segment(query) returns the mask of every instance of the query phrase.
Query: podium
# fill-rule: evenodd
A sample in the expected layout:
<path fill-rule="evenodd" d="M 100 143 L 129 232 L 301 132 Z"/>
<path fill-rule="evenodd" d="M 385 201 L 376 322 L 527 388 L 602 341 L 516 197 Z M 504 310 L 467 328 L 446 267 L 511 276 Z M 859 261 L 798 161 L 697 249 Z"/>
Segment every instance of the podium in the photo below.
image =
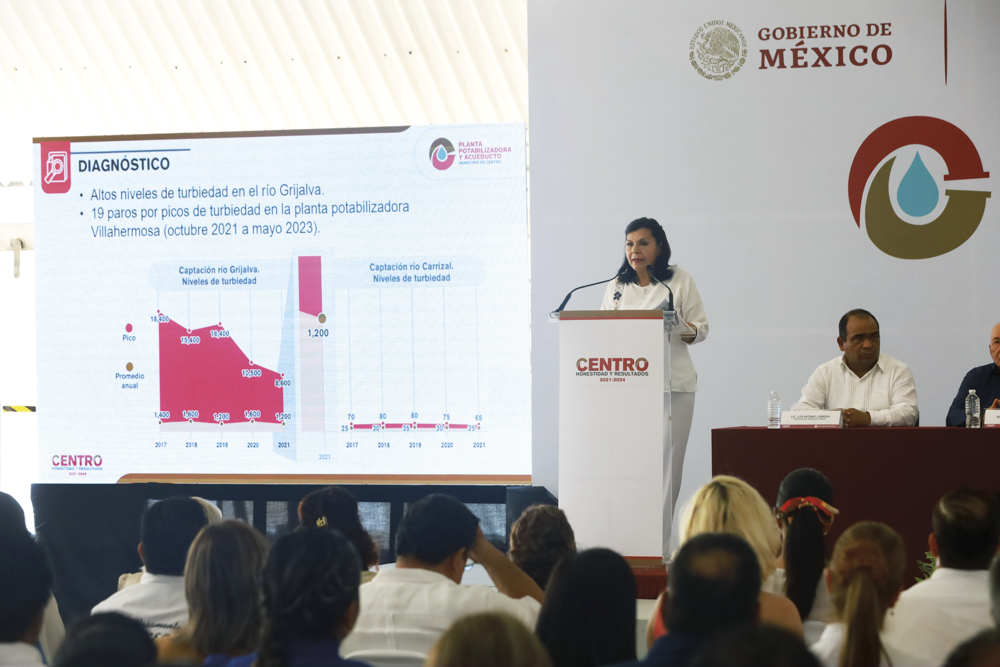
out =
<path fill-rule="evenodd" d="M 672 510 L 665 470 L 664 441 L 669 442 L 670 336 L 680 322 L 675 311 L 620 310 L 616 311 L 562 311 L 551 316 L 559 321 L 559 503 L 574 529 L 579 548 L 607 547 L 633 559 L 668 560 Z"/>

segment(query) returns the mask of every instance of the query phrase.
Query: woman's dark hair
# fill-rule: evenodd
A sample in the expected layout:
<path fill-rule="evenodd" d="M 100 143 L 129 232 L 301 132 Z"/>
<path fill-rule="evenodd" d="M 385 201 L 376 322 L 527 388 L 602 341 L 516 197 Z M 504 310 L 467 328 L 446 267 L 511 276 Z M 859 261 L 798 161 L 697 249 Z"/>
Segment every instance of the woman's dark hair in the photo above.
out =
<path fill-rule="evenodd" d="M 10 528 L 19 529 L 27 531 L 25 512 L 16 499 L 4 492 L 0 492 L 0 528 Z"/>
<path fill-rule="evenodd" d="M 780 514 L 785 530 L 783 553 L 786 577 L 785 594 L 796 606 L 803 621 L 809 616 L 815 600 L 816 590 L 827 562 L 827 549 L 825 541 L 825 528 L 815 510 L 807 505 L 785 514 Z M 815 497 L 829 504 L 834 505 L 834 491 L 830 480 L 819 471 L 809 468 L 802 468 L 789 473 L 780 484 L 775 509 L 780 509 L 790 498 Z"/>
<path fill-rule="evenodd" d="M 53 667 L 90 667 L 96 665 L 119 667 L 150 667 L 157 662 L 157 648 L 142 622 L 118 613 L 112 612 L 83 617 L 70 628 L 53 661 Z"/>
<path fill-rule="evenodd" d="M 669 265 L 671 250 L 664 231 L 660 224 L 655 219 L 644 217 L 632 221 L 625 229 L 625 236 L 640 229 L 645 229 L 649 230 L 660 251 L 658 256 L 650 269 L 653 276 L 659 281 L 668 281 L 673 275 L 673 270 Z M 622 282 L 638 283 L 638 274 L 631 266 L 626 252 L 621 268 L 618 273 L 618 279 Z"/>
<path fill-rule="evenodd" d="M 303 498 L 299 505 L 298 511 L 301 527 L 324 527 L 334 529 L 342 533 L 353 545 L 361 560 L 361 568 L 366 569 L 379 563 L 379 548 L 361 524 L 358 503 L 351 493 L 341 487 L 329 486 L 310 493 Z"/>
<path fill-rule="evenodd" d="M 548 650 L 554 667 L 593 667 L 636 659 L 635 621 L 637 590 L 632 570 L 622 556 L 608 549 L 591 549 L 563 558 L 552 573 L 536 628 L 536 633 Z"/>
<path fill-rule="evenodd" d="M 351 542 L 337 530 L 304 530 L 282 537 L 272 548 L 264 573 L 264 629 L 256 667 L 285 667 L 289 662 L 289 649 L 294 641 L 311 641 L 332 638 L 352 603 L 358 600 L 361 567 L 360 560 Z"/>
<path fill-rule="evenodd" d="M 0 526 L 0 643 L 21 642 L 49 601 L 53 579 L 49 564 L 42 550 L 24 526 Z"/>
<path fill-rule="evenodd" d="M 544 590 L 554 567 L 563 557 L 577 551 L 574 533 L 563 511 L 553 505 L 533 505 L 525 509 L 511 527 L 509 557 L 511 561 L 527 574 Z"/>

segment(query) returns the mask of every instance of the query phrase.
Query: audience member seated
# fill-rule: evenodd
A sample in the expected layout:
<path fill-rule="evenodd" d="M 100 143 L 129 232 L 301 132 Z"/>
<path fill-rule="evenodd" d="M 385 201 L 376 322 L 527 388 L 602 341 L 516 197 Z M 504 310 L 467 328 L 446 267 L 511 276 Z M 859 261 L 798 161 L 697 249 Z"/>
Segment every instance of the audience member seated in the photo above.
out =
<path fill-rule="evenodd" d="M 350 658 L 354 652 L 380 652 L 397 651 L 426 656 L 433 645 L 455 620 L 474 613 L 496 611 L 509 613 L 533 629 L 544 596 L 538 585 L 485 539 L 476 517 L 463 503 L 447 495 L 433 494 L 409 505 L 397 530 L 396 545 L 397 561 L 394 568 L 382 568 L 371 582 L 360 586 L 360 613 L 353 631 L 342 643 L 342 653 Z M 496 587 L 460 585 L 468 559 L 482 565 Z"/>
<path fill-rule="evenodd" d="M 507 614 L 501 613 L 484 613 L 470 615 L 455 622 L 442 636 L 428 654 L 424 667 L 553 667 L 548 654 L 538 638 L 526 628 L 522 622 Z"/>
<path fill-rule="evenodd" d="M 1000 667 L 1000 630 L 990 629 L 981 632 L 956 647 L 943 663 L 944 667 Z"/>
<path fill-rule="evenodd" d="M 281 538 L 271 550 L 263 578 L 264 612 L 263 634 L 256 667 L 365 667 L 363 663 L 340 658 L 340 644 L 353 628 L 359 611 L 360 559 L 348 538 L 334 530 L 304 530 Z"/>
<path fill-rule="evenodd" d="M 43 665 L 42 654 L 35 646 L 39 639 L 46 607 L 51 595 L 52 575 L 43 552 L 26 529 L 8 525 L 0 528 L 0 667 L 23 667 Z"/>
<path fill-rule="evenodd" d="M 989 589 L 991 608 L 991 615 L 994 622 L 995 626 L 1000 627 L 1000 556 L 996 556 L 993 560 L 990 567 L 989 576 Z"/>
<path fill-rule="evenodd" d="M 111 612 L 95 614 L 81 619 L 72 626 L 55 657 L 53 667 L 150 667 L 156 663 L 158 650 L 143 623 L 120 613 Z"/>
<path fill-rule="evenodd" d="M 759 617 L 761 577 L 758 559 L 751 545 L 738 536 L 724 533 L 704 533 L 688 539 L 676 554 L 668 577 L 668 594 L 660 614 L 670 631 L 656 640 L 645 659 L 633 664 L 654 667 L 683 667 L 690 664 L 698 653 L 719 635 L 739 626 L 756 623 Z"/>
<path fill-rule="evenodd" d="M 216 524 L 223 520 L 222 512 L 216 504 L 203 498 L 197 497 L 190 498 L 200 504 L 204 511 L 208 525 Z M 117 591 L 120 591 L 131 586 L 141 583 L 144 570 L 139 572 L 120 574 Z"/>
<path fill-rule="evenodd" d="M 564 512 L 555 506 L 547 505 L 533 505 L 525 509 L 511 527 L 509 557 L 511 561 L 526 573 L 544 590 L 554 567 L 563 557 L 576 552 L 575 536 Z"/>
<path fill-rule="evenodd" d="M 1000 520 L 995 500 L 979 490 L 960 489 L 947 494 L 939 500 L 932 513 L 933 531 L 929 537 L 929 549 L 937 561 L 937 566 L 930 578 L 912 586 L 901 594 L 897 603 L 886 617 L 884 635 L 894 645 L 906 647 L 908 651 L 930 658 L 936 664 L 941 664 L 956 645 L 977 633 L 994 626 L 990 604 L 989 567 L 1000 540 Z"/>
<path fill-rule="evenodd" d="M 120 590 L 93 608 L 92 613 L 120 612 L 141 622 L 154 639 L 171 632 L 188 622 L 188 609 L 185 597 L 183 573 L 188 550 L 198 533 L 209 522 L 202 507 L 194 498 L 175 497 L 162 500 L 150 506 L 142 516 L 138 552 L 145 565 L 140 583 Z"/>
<path fill-rule="evenodd" d="M 681 546 L 690 538 L 703 533 L 728 533 L 742 538 L 753 548 L 759 563 L 762 582 L 768 580 L 777 568 L 777 559 L 781 550 L 781 535 L 773 514 L 766 502 L 756 490 L 744 481 L 730 476 L 716 476 L 707 484 L 701 487 L 683 509 L 679 531 Z M 795 605 L 783 596 L 762 590 L 760 594 L 760 618 L 762 623 L 775 625 L 803 637 L 803 625 Z M 659 609 L 663 603 L 664 593 L 657 602 L 647 629 L 647 645 L 652 646 L 653 641 L 666 632 Z"/>
<path fill-rule="evenodd" d="M 782 629 L 773 626 L 759 625 L 742 625 L 733 630 L 723 633 L 698 654 L 691 664 L 691 667 L 820 667 L 820 663 L 801 639 Z"/>
<path fill-rule="evenodd" d="M 323 489 L 312 492 L 305 496 L 298 506 L 298 513 L 301 527 L 306 528 L 318 527 L 338 530 L 350 540 L 361 559 L 361 583 L 366 583 L 374 578 L 375 573 L 368 569 L 379 565 L 379 548 L 361 523 L 358 502 L 347 490 L 336 486 L 329 486 Z"/>
<path fill-rule="evenodd" d="M 191 545 L 184 570 L 185 591 L 189 614 L 189 622 L 173 633 L 156 639 L 160 662 L 185 660 L 213 665 L 249 665 L 254 659 L 260 636 L 260 580 L 268 549 L 267 541 L 254 528 L 243 522 L 231 520 L 204 527 Z"/>
<path fill-rule="evenodd" d="M 622 556 L 608 549 L 590 549 L 578 554 L 569 555 L 558 563 L 551 576 L 535 631 L 548 651 L 554 667 L 591 667 L 635 660 L 637 589 L 632 569 Z"/>
<path fill-rule="evenodd" d="M 902 538 L 887 525 L 871 522 L 859 522 L 847 529 L 837 540 L 826 578 L 838 616 L 838 622 L 827 625 L 821 637 L 811 648 L 825 667 L 919 667 L 938 663 L 910 653 L 901 647 L 889 642 L 881 634 L 885 614 L 895 603 L 902 589 L 905 566 L 905 553 Z"/>
<path fill-rule="evenodd" d="M 51 595 L 46 607 L 38 644 L 46 664 L 51 664 L 56 651 L 63 640 L 65 633 L 65 629 L 55 596 Z M 0 529 L 7 528 L 28 532 L 25 514 L 22 507 L 13 497 L 0 491 Z"/>
<path fill-rule="evenodd" d="M 783 537 L 781 565 L 763 585 L 765 591 L 784 595 L 794 603 L 803 622 L 806 644 L 812 644 L 818 639 L 826 623 L 836 622 L 836 612 L 825 583 L 824 572 L 828 556 L 825 537 L 839 511 L 833 507 L 834 493 L 830 480 L 819 471 L 803 467 L 788 474 L 779 487 L 775 511 Z"/>

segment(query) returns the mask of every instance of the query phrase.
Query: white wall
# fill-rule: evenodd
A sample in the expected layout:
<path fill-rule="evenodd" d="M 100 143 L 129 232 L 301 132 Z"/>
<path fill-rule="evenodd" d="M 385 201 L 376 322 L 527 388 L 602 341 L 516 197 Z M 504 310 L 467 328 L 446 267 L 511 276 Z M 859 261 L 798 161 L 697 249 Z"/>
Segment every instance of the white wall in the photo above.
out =
<path fill-rule="evenodd" d="M 36 405 L 35 338 L 35 286 L 34 251 L 21 252 L 21 277 L 13 278 L 14 252 L 0 252 L 0 360 L 0 405 Z M 29 528 L 33 528 L 29 486 L 37 480 L 37 438 L 36 417 L 35 413 L 12 413 L 0 412 L 0 490 L 14 496 L 26 511 Z"/>
<path fill-rule="evenodd" d="M 848 205 L 847 180 L 853 157 L 866 136 L 885 122 L 907 115 L 935 115 L 959 126 L 974 140 L 988 172 L 1000 173 L 1000 141 L 995 112 L 1000 100 L 1000 49 L 991 33 L 1000 22 L 1000 4 L 984 1 L 949 4 L 949 80 L 944 83 L 942 55 L 942 3 L 933 0 L 836 3 L 810 2 L 537 0 L 529 6 L 532 232 L 532 320 L 534 479 L 556 493 L 558 429 L 557 328 L 543 323 L 570 287 L 612 276 L 622 260 L 623 228 L 634 218 L 651 215 L 663 224 L 674 252 L 672 259 L 692 273 L 703 297 L 711 326 L 708 340 L 692 349 L 700 386 L 687 457 L 681 502 L 711 475 L 711 428 L 764 424 L 767 395 L 777 389 L 786 407 L 792 405 L 815 366 L 840 354 L 835 341 L 839 316 L 855 306 L 869 309 L 881 320 L 882 352 L 908 362 L 916 375 L 922 425 L 943 425 L 945 414 L 965 372 L 989 361 L 986 338 L 1000 314 L 992 294 L 1000 232 L 997 202 L 988 199 L 985 217 L 971 240 L 948 254 L 925 260 L 900 260 L 880 252 L 855 223 Z M 865 23 L 891 21 L 893 36 L 880 40 L 837 40 L 837 44 L 889 42 L 895 55 L 887 66 L 761 70 L 759 49 L 758 32 L 764 26 Z M 715 18 L 736 23 L 748 40 L 748 64 L 727 81 L 703 80 L 690 64 L 690 41 L 698 27 Z M 570 308 L 597 308 L 601 286 L 575 295 Z M 994 189 L 993 180 L 947 184 L 948 188 Z M 931 168 L 943 193 L 944 161 Z M 897 162 L 908 164 L 914 152 L 903 149 Z M 620 406 L 623 421 L 641 417 Z"/>

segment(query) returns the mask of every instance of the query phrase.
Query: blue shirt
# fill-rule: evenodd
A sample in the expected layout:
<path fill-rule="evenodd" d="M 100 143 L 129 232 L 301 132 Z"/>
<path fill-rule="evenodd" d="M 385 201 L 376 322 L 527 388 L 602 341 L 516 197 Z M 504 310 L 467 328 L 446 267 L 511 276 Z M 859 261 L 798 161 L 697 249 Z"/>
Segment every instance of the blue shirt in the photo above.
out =
<path fill-rule="evenodd" d="M 996 399 L 1000 398 L 1000 372 L 994 363 L 971 369 L 963 379 L 959 390 L 947 414 L 946 421 L 947 426 L 965 426 L 965 402 L 970 389 L 974 389 L 979 398 L 981 411 L 988 409 Z"/>
<path fill-rule="evenodd" d="M 207 667 L 249 667 L 253 664 L 257 657 L 257 653 L 255 652 L 240 656 L 234 657 L 222 653 L 209 655 L 205 660 L 203 664 Z"/>
<path fill-rule="evenodd" d="M 292 642 L 289 648 L 287 663 L 289 667 L 370 667 L 366 663 L 345 659 L 340 656 L 340 642 L 332 638 L 319 640 L 300 640 Z M 257 652 L 233 658 L 223 654 L 209 655 L 203 664 L 207 667 L 250 667 L 257 658 Z"/>
<path fill-rule="evenodd" d="M 683 667 L 690 663 L 707 641 L 707 636 L 681 631 L 671 631 L 654 642 L 647 655 L 642 661 L 622 663 L 614 667 Z"/>

